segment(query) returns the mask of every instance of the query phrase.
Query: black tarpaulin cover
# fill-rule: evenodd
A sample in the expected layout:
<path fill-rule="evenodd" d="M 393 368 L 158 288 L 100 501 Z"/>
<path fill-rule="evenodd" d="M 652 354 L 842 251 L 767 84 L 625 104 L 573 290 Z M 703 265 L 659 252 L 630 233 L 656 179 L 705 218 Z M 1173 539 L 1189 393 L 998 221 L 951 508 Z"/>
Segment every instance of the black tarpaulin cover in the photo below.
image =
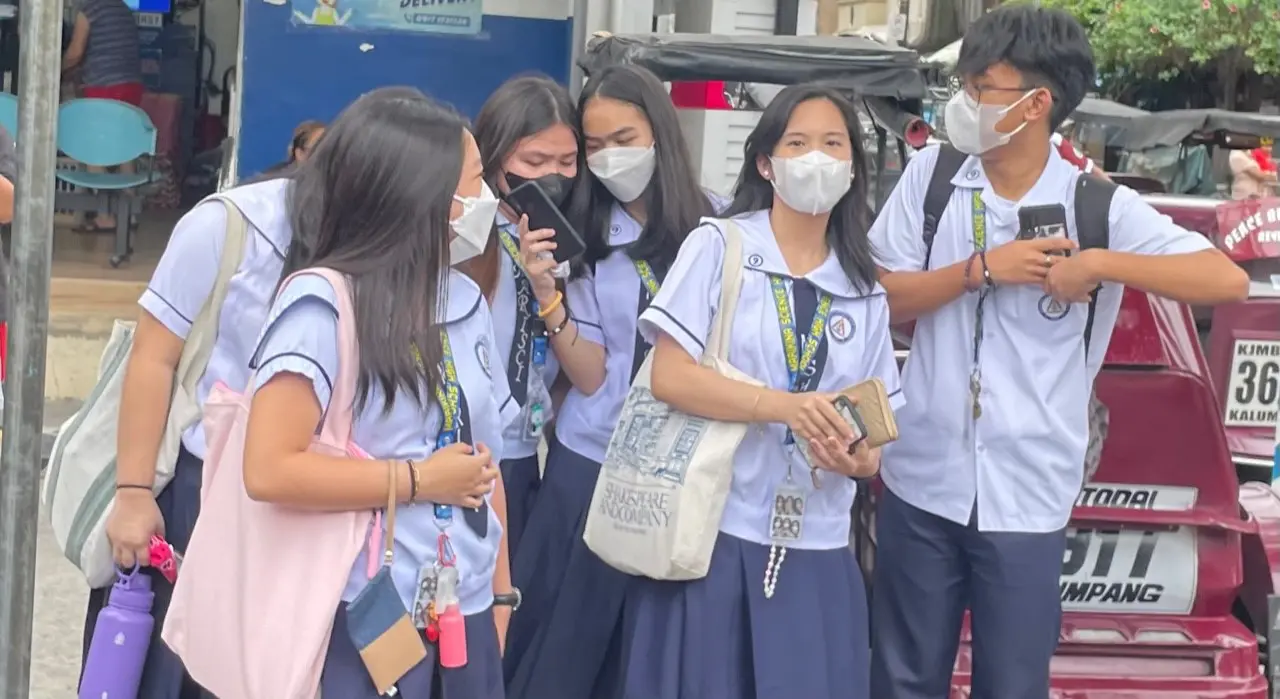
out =
<path fill-rule="evenodd" d="M 655 34 L 613 35 L 602 33 L 592 38 L 579 62 L 588 75 L 608 65 L 627 63 L 641 66 L 653 72 L 663 81 L 692 81 L 713 80 L 778 84 L 782 85 L 818 81 L 853 90 L 861 95 L 907 99 L 922 98 L 927 89 L 919 70 L 917 54 L 911 50 L 886 46 L 861 37 L 815 36 L 757 36 L 694 34 Z"/>

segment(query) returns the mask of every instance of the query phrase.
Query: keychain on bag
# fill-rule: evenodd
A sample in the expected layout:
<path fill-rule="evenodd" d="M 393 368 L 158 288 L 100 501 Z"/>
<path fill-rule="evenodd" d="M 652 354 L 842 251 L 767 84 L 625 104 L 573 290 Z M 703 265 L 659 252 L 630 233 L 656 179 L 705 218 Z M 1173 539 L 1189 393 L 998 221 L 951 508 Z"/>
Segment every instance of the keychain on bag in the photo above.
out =
<path fill-rule="evenodd" d="M 175 584 L 178 573 L 181 567 L 183 557 L 162 536 L 155 535 L 150 539 L 149 552 L 151 564 L 170 584 Z"/>
<path fill-rule="evenodd" d="M 431 606 L 436 618 L 435 626 L 438 630 L 439 659 L 441 667 L 453 669 L 465 666 L 468 661 L 465 621 L 460 610 L 460 603 L 457 592 L 458 582 L 458 572 L 456 566 L 456 556 L 453 551 L 447 535 L 443 533 L 438 538 L 439 564 L 440 566 L 436 583 L 436 594 Z"/>

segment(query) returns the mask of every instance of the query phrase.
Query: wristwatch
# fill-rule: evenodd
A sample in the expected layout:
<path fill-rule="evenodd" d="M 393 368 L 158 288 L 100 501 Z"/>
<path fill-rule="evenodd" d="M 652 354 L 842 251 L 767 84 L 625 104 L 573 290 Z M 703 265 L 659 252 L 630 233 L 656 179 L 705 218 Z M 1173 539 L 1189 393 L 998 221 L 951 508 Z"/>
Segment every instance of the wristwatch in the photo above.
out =
<path fill-rule="evenodd" d="M 516 587 L 512 587 L 511 592 L 503 594 L 496 594 L 494 597 L 494 605 L 510 606 L 514 612 L 519 609 L 522 603 L 522 593 L 520 589 Z"/>

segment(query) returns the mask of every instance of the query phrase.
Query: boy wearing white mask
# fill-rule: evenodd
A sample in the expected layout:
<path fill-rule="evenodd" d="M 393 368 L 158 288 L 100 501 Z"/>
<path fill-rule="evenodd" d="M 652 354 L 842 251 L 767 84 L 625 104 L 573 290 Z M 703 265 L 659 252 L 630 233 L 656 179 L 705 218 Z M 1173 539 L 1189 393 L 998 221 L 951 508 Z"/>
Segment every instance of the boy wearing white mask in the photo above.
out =
<path fill-rule="evenodd" d="M 872 695 L 878 699 L 947 699 L 965 609 L 972 613 L 972 691 L 985 699 L 1044 697 L 1050 693 L 1049 665 L 1058 641 L 1061 613 L 1059 585 L 1068 519 L 1083 477 L 1090 389 L 1107 349 L 1125 286 L 1198 305 L 1243 299 L 1248 281 L 1244 273 L 1200 235 L 1182 229 L 1141 201 L 1134 191 L 1086 178 L 1051 146 L 1050 135 L 1094 84 L 1096 67 L 1082 26 L 1065 12 L 1021 5 L 1000 7 L 973 23 L 964 37 L 957 68 L 965 84 L 945 110 L 948 133 L 959 156 L 931 147 L 911 161 L 870 233 L 896 324 L 915 319 L 914 340 L 902 378 L 908 406 L 898 414 L 901 440 L 885 450 L 883 479 L 887 488 L 877 514 L 878 553 L 873 604 Z M 1019 208 L 1058 204 L 1064 207 L 1066 237 L 1019 240 Z M 1105 247 L 1083 246 L 1076 224 L 1076 199 L 1100 190 L 1107 231 Z M 925 217 L 927 193 L 943 191 L 941 217 Z"/>

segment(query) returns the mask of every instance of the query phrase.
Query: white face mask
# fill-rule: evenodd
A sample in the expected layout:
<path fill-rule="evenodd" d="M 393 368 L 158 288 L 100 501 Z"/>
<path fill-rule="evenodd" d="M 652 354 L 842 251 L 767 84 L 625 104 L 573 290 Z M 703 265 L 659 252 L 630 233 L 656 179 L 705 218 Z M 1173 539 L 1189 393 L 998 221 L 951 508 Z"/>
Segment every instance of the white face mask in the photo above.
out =
<path fill-rule="evenodd" d="M 945 128 L 952 145 L 962 152 L 972 155 L 980 155 L 997 147 L 1007 144 L 1011 138 L 1026 126 L 1026 121 L 1009 133 L 1001 133 L 995 127 L 1011 109 L 1037 91 L 1032 89 L 1023 94 L 1018 100 L 1009 105 L 989 105 L 976 103 L 963 90 L 954 95 L 946 105 L 945 114 Z"/>
<path fill-rule="evenodd" d="M 587 157 L 588 167 L 618 201 L 625 204 L 636 200 L 642 195 L 649 184 L 656 166 L 656 149 L 652 145 L 646 148 L 632 147 L 615 147 L 603 149 Z"/>
<path fill-rule="evenodd" d="M 479 197 L 462 197 L 455 194 L 454 199 L 463 205 L 463 212 L 459 217 L 450 221 L 450 225 L 456 236 L 450 243 L 450 265 L 456 265 L 482 254 L 488 242 L 498 209 L 499 201 L 486 183 L 482 182 Z"/>
<path fill-rule="evenodd" d="M 839 160 L 819 150 L 814 150 L 797 157 L 787 158 L 771 156 L 770 161 L 773 172 L 773 186 L 779 197 L 791 208 L 799 212 L 814 215 L 828 213 L 850 189 L 852 181 L 852 162 L 848 160 Z"/>

